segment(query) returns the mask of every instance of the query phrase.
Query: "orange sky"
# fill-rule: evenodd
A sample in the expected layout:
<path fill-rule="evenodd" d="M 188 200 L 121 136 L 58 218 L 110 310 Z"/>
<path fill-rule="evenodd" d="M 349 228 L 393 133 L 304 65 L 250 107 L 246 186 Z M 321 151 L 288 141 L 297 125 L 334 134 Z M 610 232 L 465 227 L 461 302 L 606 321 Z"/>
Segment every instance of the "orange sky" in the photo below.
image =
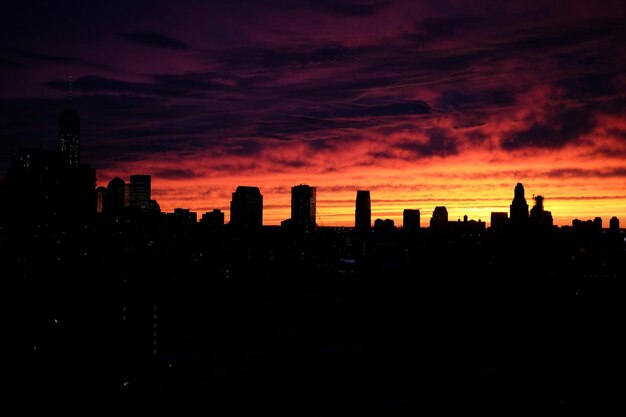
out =
<path fill-rule="evenodd" d="M 189 170 L 200 169 L 202 173 L 190 179 L 153 177 L 153 198 L 157 199 L 163 211 L 170 212 L 179 206 L 200 213 L 218 208 L 224 211 L 228 222 L 230 197 L 237 185 L 259 186 L 264 197 L 264 225 L 276 225 L 290 216 L 290 187 L 302 183 L 317 187 L 317 224 L 327 226 L 351 226 L 354 222 L 356 190 L 370 189 L 372 202 L 372 221 L 377 218 L 390 218 L 401 226 L 403 208 L 420 208 L 422 225 L 427 226 L 434 207 L 441 204 L 447 207 L 451 221 L 466 216 L 489 223 L 491 211 L 508 211 L 516 182 L 524 183 L 528 205 L 533 207 L 532 195 L 544 195 L 544 208 L 551 211 L 556 225 L 569 225 L 574 218 L 585 220 L 601 216 L 606 227 L 612 215 L 626 222 L 626 186 L 624 182 L 624 159 L 626 144 L 607 135 L 606 129 L 599 128 L 583 142 L 557 149 L 524 149 L 517 151 L 501 151 L 497 134 L 507 126 L 481 126 L 482 131 L 494 131 L 494 136 L 477 148 L 467 141 L 456 155 L 422 158 L 414 162 L 400 157 L 373 161 L 367 156 L 378 146 L 376 141 L 368 140 L 354 143 L 344 149 L 315 154 L 311 166 L 277 169 L 271 163 L 263 164 L 264 159 L 234 158 L 243 165 L 251 164 L 239 172 L 214 170 L 215 158 L 200 154 L 181 156 L 176 163 L 180 169 Z M 128 163 L 126 173 L 114 172 L 126 180 L 132 173 L 153 172 L 172 165 L 169 159 L 158 161 Z M 286 158 L 299 159 L 307 147 L 291 146 L 280 148 Z M 105 185 L 114 173 L 98 170 L 99 183 Z M 387 148 L 393 139 L 387 136 L 380 149 Z M 618 120 L 607 120 L 613 126 L 622 122 Z M 456 140 L 468 133 L 465 128 Z"/>

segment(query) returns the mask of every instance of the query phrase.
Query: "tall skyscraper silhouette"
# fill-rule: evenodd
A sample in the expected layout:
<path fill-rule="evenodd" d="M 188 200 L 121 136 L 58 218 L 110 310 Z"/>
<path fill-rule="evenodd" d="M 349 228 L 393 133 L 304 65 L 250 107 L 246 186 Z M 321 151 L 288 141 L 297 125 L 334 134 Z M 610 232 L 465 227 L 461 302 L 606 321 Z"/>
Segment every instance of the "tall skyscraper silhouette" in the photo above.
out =
<path fill-rule="evenodd" d="M 67 167 L 76 168 L 80 165 L 80 115 L 73 106 L 71 92 L 71 78 L 70 83 L 68 102 L 64 109 L 61 112 L 59 116 L 58 143 L 58 147 L 64 163 Z"/>
<path fill-rule="evenodd" d="M 416 231 L 420 229 L 420 209 L 404 209 L 403 214 L 403 229 L 406 231 Z"/>
<path fill-rule="evenodd" d="M 151 207 L 151 175 L 130 175 L 129 192 L 129 206 L 137 208 L 143 211 L 149 211 Z"/>
<path fill-rule="evenodd" d="M 524 195 L 524 188 L 521 183 L 517 183 L 514 193 L 514 198 L 510 207 L 510 222 L 514 225 L 519 225 L 523 224 L 527 221 L 529 214 L 529 208 Z"/>
<path fill-rule="evenodd" d="M 108 215 L 121 213 L 125 206 L 126 184 L 120 177 L 116 177 L 108 183 L 103 206 L 103 212 Z"/>
<path fill-rule="evenodd" d="M 530 211 L 530 218 L 535 226 L 546 227 L 551 227 L 553 224 L 553 220 L 551 212 L 545 210 L 543 205 L 544 197 L 539 195 L 533 197 L 535 204 Z"/>
<path fill-rule="evenodd" d="M 291 210 L 291 216 L 292 224 L 297 227 L 304 227 L 305 229 L 314 228 L 316 225 L 316 188 L 301 183 L 300 185 L 292 187 Z"/>
<path fill-rule="evenodd" d="M 620 223 L 619 219 L 615 216 L 613 216 L 610 220 L 609 224 L 610 226 L 610 230 L 614 232 L 619 232 L 620 227 Z"/>
<path fill-rule="evenodd" d="M 370 231 L 371 227 L 371 207 L 370 192 L 366 190 L 358 190 L 356 198 L 355 221 L 355 228 L 358 232 L 362 232 L 366 233 Z"/>
<path fill-rule="evenodd" d="M 447 225 L 448 221 L 448 214 L 446 206 L 437 206 L 434 210 L 430 222 L 430 227 L 443 227 Z"/>
<path fill-rule="evenodd" d="M 258 187 L 242 186 L 238 186 L 232 195 L 232 199 L 230 205 L 230 220 L 229 224 L 234 227 L 244 229 L 256 229 L 262 227 L 263 217 L 263 197 Z"/>

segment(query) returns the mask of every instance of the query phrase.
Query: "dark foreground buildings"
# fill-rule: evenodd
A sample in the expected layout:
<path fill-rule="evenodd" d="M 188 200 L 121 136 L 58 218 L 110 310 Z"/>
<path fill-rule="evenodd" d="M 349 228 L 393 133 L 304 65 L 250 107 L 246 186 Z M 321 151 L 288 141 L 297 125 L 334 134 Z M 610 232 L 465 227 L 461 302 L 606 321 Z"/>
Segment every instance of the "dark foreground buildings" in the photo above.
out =
<path fill-rule="evenodd" d="M 80 116 L 69 100 L 67 106 L 60 112 L 58 132 L 58 147 L 56 151 L 33 148 L 25 148 L 14 152 L 11 164 L 4 178 L 0 183 L 0 219 L 10 227 L 20 227 L 26 224 L 35 224 L 41 228 L 72 226 L 77 226 L 91 221 L 96 212 L 96 181 L 95 170 L 88 165 L 80 163 Z"/>
<path fill-rule="evenodd" d="M 411 233 L 399 232 L 391 220 L 376 219 L 374 233 L 358 234 L 356 228 L 316 227 L 316 188 L 305 185 L 292 187 L 291 223 L 307 233 L 291 233 L 294 228 L 262 227 L 263 197 L 257 187 L 238 187 L 232 195 L 230 224 L 226 225 L 221 210 L 206 213 L 200 223 L 188 208 L 169 214 L 141 210 L 150 199 L 149 178 L 132 176 L 128 185 L 118 177 L 99 190 L 102 213 L 98 214 L 94 170 L 55 151 L 30 150 L 16 153 L 13 164 L 1 184 L 0 251 L 4 357 L 1 415 L 83 415 L 93 410 L 109 415 L 249 415 L 261 416 L 346 415 L 605 415 L 621 406 L 621 389 L 612 378 L 625 348 L 620 332 L 626 277 L 625 236 L 616 218 L 610 220 L 610 231 L 603 230 L 601 219 L 575 222 L 572 228 L 532 227 L 552 223 L 538 196 L 529 217 L 522 184 L 516 186 L 509 225 L 506 213 L 493 216 L 491 230 L 478 220 L 449 221 L 445 206 L 434 210 L 430 227 Z M 403 228 L 416 231 L 419 227 L 419 211 L 406 211 Z M 360 220 L 372 209 L 364 192 L 356 200 Z M 365 231 L 368 221 L 358 221 Z"/>

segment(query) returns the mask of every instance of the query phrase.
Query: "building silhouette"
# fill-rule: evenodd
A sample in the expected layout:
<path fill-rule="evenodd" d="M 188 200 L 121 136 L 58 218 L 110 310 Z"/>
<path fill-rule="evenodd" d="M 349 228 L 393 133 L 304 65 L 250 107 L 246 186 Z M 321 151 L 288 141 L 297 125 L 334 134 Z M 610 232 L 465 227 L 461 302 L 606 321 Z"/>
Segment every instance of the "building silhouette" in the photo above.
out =
<path fill-rule="evenodd" d="M 407 231 L 412 232 L 419 230 L 421 226 L 420 223 L 420 209 L 404 209 L 403 214 L 403 230 Z"/>
<path fill-rule="evenodd" d="M 126 205 L 126 184 L 120 177 L 116 177 L 108 183 L 103 203 L 103 213 L 107 215 L 119 215 L 123 210 Z"/>
<path fill-rule="evenodd" d="M 515 226 L 519 226 L 525 224 L 528 218 L 529 214 L 529 208 L 524 195 L 524 188 L 522 183 L 517 183 L 514 192 L 514 198 L 510 207 L 510 219 L 511 223 Z"/>
<path fill-rule="evenodd" d="M 86 165 L 70 168 L 60 152 L 38 149 L 20 149 L 14 153 L 12 162 L 2 182 L 3 195 L 0 209 L 7 218 L 31 223 L 35 222 L 42 225 L 83 222 L 96 213 L 96 202 L 95 187 L 96 183 L 95 170 Z"/>
<path fill-rule="evenodd" d="M 59 116 L 58 137 L 58 149 L 62 157 L 63 164 L 70 168 L 77 168 L 80 163 L 80 115 L 74 107 L 70 96 L 67 104 L 61 112 Z"/>
<path fill-rule="evenodd" d="M 592 220 L 590 219 L 586 220 L 574 219 L 572 221 L 572 226 L 575 231 L 587 234 L 592 233 L 594 234 L 602 232 L 602 219 L 599 217 L 597 217 Z"/>
<path fill-rule="evenodd" d="M 448 214 L 446 206 L 436 206 L 433 212 L 430 222 L 430 228 L 444 227 L 448 224 Z"/>
<path fill-rule="evenodd" d="M 298 228 L 303 228 L 306 230 L 316 227 L 316 188 L 301 183 L 300 185 L 292 187 L 291 202 L 291 226 Z"/>
<path fill-rule="evenodd" d="M 610 219 L 609 224 L 609 229 L 614 232 L 618 232 L 620 228 L 620 223 L 619 219 L 615 216 L 614 216 Z"/>
<path fill-rule="evenodd" d="M 601 217 L 595 217 L 593 221 L 594 226 L 596 229 L 601 231 L 603 227 L 603 222 Z"/>
<path fill-rule="evenodd" d="M 375 235 L 385 237 L 390 237 L 392 233 L 396 230 L 395 226 L 395 222 L 391 219 L 384 219 L 377 218 L 374 222 L 374 231 Z"/>
<path fill-rule="evenodd" d="M 533 197 L 535 204 L 530 212 L 530 218 L 532 222 L 535 227 L 553 227 L 553 220 L 552 215 L 550 211 L 546 211 L 543 206 L 544 196 L 538 195 Z"/>
<path fill-rule="evenodd" d="M 204 213 L 201 218 L 200 223 L 208 227 L 213 228 L 219 228 L 224 226 L 224 213 L 219 209 L 215 209 L 211 211 Z"/>
<path fill-rule="evenodd" d="M 356 198 L 355 221 L 355 229 L 359 232 L 366 233 L 370 231 L 371 227 L 371 205 L 370 192 L 366 190 L 358 190 Z"/>
<path fill-rule="evenodd" d="M 191 225 L 197 223 L 197 213 L 189 210 L 191 209 L 179 208 L 175 208 L 173 213 L 168 213 L 168 217 L 172 218 L 176 224 L 183 225 Z"/>
<path fill-rule="evenodd" d="M 238 186 L 232 195 L 232 199 L 230 205 L 230 220 L 229 224 L 234 227 L 249 230 L 261 228 L 263 221 L 263 197 L 258 187 L 242 186 Z"/>
<path fill-rule="evenodd" d="M 130 182 L 128 186 L 128 206 L 138 209 L 143 212 L 148 212 L 152 208 L 151 199 L 151 176 L 144 174 L 130 175 Z"/>
<path fill-rule="evenodd" d="M 491 212 L 491 216 L 490 225 L 491 229 L 497 231 L 505 230 L 507 226 L 508 222 L 508 212 Z"/>

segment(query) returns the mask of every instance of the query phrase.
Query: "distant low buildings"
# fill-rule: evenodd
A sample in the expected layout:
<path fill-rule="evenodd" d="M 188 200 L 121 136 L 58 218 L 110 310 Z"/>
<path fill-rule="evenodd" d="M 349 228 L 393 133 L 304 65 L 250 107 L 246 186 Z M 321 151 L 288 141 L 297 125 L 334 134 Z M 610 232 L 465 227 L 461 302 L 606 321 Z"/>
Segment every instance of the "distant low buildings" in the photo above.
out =
<path fill-rule="evenodd" d="M 204 213 L 201 218 L 200 223 L 208 227 L 213 228 L 219 228 L 224 226 L 225 218 L 224 213 L 219 209 L 215 209 L 211 211 Z"/>

